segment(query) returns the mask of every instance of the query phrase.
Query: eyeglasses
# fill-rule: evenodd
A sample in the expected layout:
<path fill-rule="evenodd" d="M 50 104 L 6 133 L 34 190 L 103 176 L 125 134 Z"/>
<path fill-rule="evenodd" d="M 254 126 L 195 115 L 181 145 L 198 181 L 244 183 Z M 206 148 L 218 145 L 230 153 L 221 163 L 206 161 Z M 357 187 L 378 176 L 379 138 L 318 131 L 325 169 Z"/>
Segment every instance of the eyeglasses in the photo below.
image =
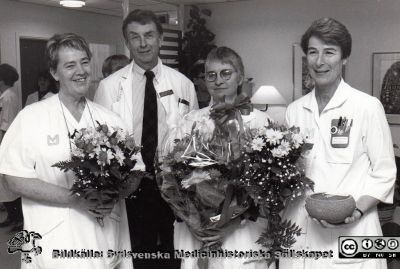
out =
<path fill-rule="evenodd" d="M 219 76 L 224 80 L 226 81 L 230 79 L 232 75 L 235 71 L 231 69 L 224 69 L 219 72 Z M 205 77 L 205 79 L 209 82 L 215 82 L 217 79 L 218 73 L 214 71 L 209 71 L 211 72 L 206 72 Z"/>

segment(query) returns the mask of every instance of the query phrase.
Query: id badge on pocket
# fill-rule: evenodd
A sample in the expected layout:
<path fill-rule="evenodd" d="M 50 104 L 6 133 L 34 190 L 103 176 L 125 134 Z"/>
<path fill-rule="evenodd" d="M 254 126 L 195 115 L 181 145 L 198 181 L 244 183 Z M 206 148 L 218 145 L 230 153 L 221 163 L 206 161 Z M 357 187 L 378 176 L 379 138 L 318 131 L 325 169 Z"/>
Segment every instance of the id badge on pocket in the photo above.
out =
<path fill-rule="evenodd" d="M 339 119 L 332 119 L 330 133 L 331 131 L 331 146 L 334 148 L 347 148 L 349 144 L 349 137 L 352 125 L 353 120 L 349 120 L 344 117 L 344 118 L 340 117 Z"/>

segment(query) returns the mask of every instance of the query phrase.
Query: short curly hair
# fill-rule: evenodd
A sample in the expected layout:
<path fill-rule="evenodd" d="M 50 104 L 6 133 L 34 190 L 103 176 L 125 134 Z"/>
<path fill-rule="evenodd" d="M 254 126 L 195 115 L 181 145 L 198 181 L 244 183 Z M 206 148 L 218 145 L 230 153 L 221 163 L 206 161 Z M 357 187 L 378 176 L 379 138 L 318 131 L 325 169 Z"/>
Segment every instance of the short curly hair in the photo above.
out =
<path fill-rule="evenodd" d="M 57 67 L 59 59 L 58 58 L 58 53 L 61 48 L 71 48 L 83 51 L 85 51 L 90 60 L 92 56 L 89 46 L 84 38 L 80 36 L 73 33 L 65 33 L 63 34 L 57 34 L 50 38 L 51 39 L 47 42 L 46 49 L 46 58 L 49 69 L 55 71 Z"/>
<path fill-rule="evenodd" d="M 303 35 L 301 39 L 301 47 L 304 53 L 307 54 L 309 41 L 310 37 L 316 37 L 320 39 L 326 43 L 336 45 L 340 47 L 342 52 L 342 59 L 346 59 L 350 56 L 352 47 L 352 38 L 347 28 L 343 24 L 336 20 L 331 18 L 321 18 L 314 21 L 311 25 L 306 31 Z"/>

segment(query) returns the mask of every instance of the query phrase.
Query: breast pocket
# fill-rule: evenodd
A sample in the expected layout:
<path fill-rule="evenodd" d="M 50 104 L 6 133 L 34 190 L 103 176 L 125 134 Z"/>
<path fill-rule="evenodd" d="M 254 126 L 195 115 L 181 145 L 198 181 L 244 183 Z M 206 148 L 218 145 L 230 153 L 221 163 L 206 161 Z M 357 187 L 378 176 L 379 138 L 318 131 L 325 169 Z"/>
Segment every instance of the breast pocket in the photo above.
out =
<path fill-rule="evenodd" d="M 111 108 L 112 111 L 120 115 L 121 115 L 123 111 L 122 112 L 123 106 L 119 100 L 118 102 L 116 102 L 112 103 Z"/>
<path fill-rule="evenodd" d="M 189 114 L 190 108 L 190 102 L 185 99 L 181 98 L 179 98 L 178 101 L 178 110 L 180 114 L 181 115 L 183 116 L 187 114 L 188 112 Z"/>

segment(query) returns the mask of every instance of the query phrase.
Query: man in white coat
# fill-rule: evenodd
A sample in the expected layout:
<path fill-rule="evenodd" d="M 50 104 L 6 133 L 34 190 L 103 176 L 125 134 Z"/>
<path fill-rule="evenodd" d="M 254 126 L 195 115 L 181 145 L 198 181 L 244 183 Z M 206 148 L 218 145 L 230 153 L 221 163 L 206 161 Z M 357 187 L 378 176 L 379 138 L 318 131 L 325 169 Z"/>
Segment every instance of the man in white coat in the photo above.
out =
<path fill-rule="evenodd" d="M 142 152 L 147 171 L 152 174 L 151 178 L 143 179 L 139 188 L 126 202 L 133 251 L 154 253 L 158 251 L 169 252 L 173 255 L 173 225 L 174 217 L 171 210 L 161 197 L 154 178 L 154 160 L 157 151 L 160 155 L 167 144 L 168 133 L 176 127 L 180 119 L 191 110 L 199 108 L 193 83 L 182 74 L 162 64 L 158 56 L 161 45 L 163 29 L 161 25 L 153 12 L 144 10 L 133 10 L 124 20 L 122 29 L 126 43 L 133 58 L 131 64 L 111 75 L 100 82 L 94 101 L 112 110 L 121 116 L 134 134 L 136 141 L 143 146 Z M 162 260 L 134 260 L 135 269 L 148 268 L 179 268 L 179 262 L 172 259 Z"/>

